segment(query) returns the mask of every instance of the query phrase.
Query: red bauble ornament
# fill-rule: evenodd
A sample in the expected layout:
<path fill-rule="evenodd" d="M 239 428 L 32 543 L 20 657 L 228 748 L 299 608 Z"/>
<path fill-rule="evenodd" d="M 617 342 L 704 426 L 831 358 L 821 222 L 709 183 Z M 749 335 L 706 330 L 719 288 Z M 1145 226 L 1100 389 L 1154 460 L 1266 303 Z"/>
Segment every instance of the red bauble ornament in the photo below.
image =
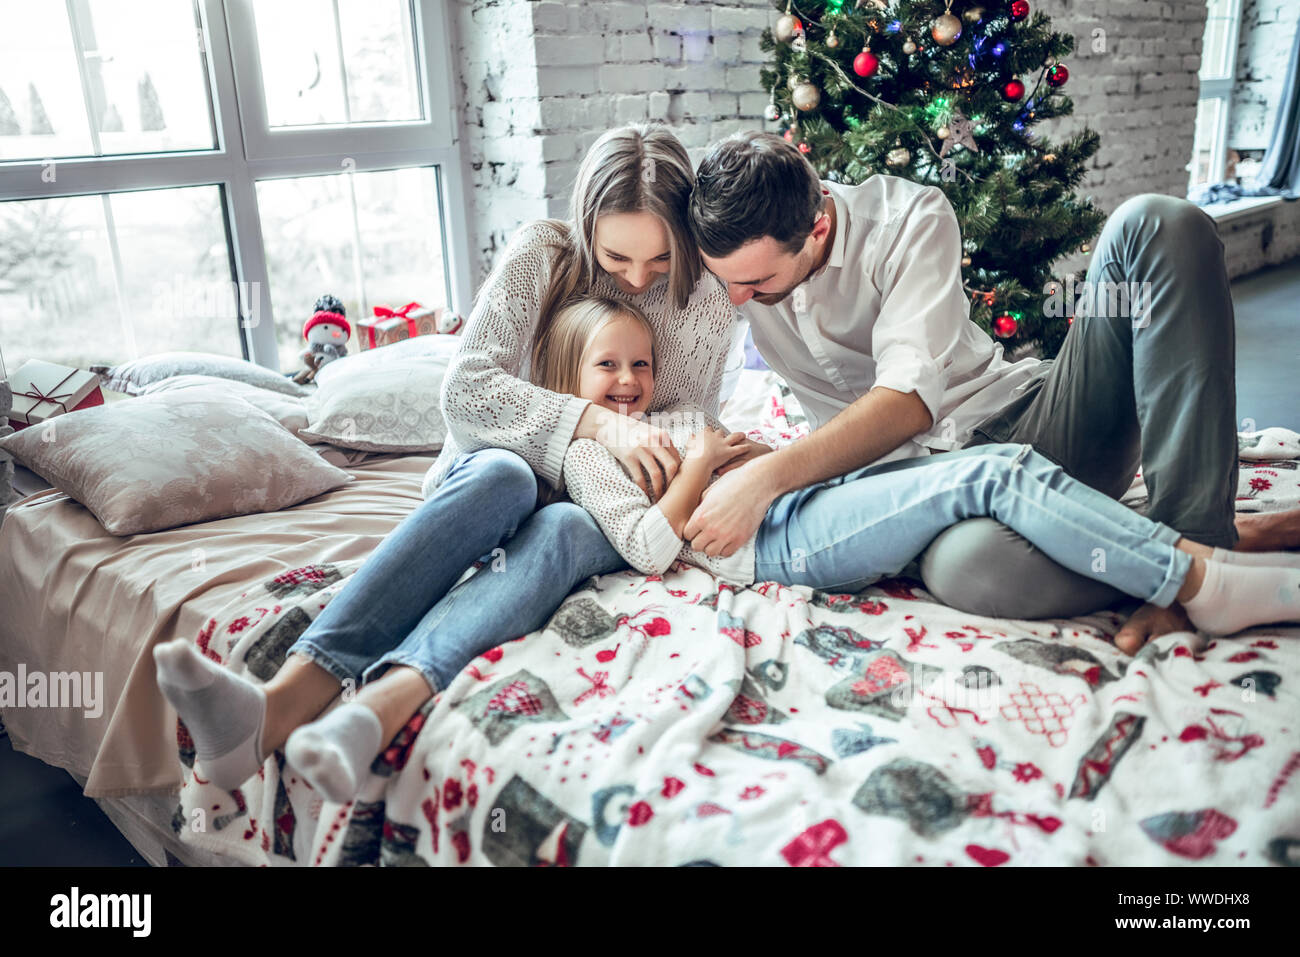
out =
<path fill-rule="evenodd" d="M 797 145 L 800 152 L 805 154 L 809 153 L 811 149 L 810 145 L 806 142 L 801 142 Z"/>
<path fill-rule="evenodd" d="M 1016 334 L 1018 327 L 1016 319 L 1009 315 L 1004 314 L 998 317 L 994 320 L 993 326 L 995 334 L 1001 338 L 1008 338 Z"/>
<path fill-rule="evenodd" d="M 1022 21 L 1030 14 L 1030 4 L 1024 0 L 1014 0 L 1010 7 L 1010 16 L 1013 21 Z"/>
<path fill-rule="evenodd" d="M 1023 97 L 1026 89 L 1024 83 L 1017 79 L 1013 79 L 1006 83 L 1003 89 L 1004 98 L 1010 101 L 1018 101 Z"/>
<path fill-rule="evenodd" d="M 1069 77 L 1069 71 L 1064 65 L 1058 64 L 1049 70 L 1046 77 L 1048 84 L 1053 87 L 1059 87 L 1064 85 L 1067 81 Z"/>
<path fill-rule="evenodd" d="M 869 49 L 865 49 L 854 58 L 853 67 L 855 73 L 862 77 L 867 78 L 873 75 L 878 69 L 879 60 Z"/>

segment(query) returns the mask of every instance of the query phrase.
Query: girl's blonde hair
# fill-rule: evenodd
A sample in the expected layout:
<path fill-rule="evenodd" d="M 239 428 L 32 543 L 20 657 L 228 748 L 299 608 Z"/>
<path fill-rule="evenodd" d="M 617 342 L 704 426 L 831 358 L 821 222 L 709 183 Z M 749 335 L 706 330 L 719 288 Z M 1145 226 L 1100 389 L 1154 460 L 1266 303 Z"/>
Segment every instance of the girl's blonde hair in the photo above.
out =
<path fill-rule="evenodd" d="M 631 318 L 640 323 L 650 337 L 652 349 L 652 373 L 656 362 L 655 332 L 646 315 L 634 305 L 605 297 L 586 297 L 569 303 L 558 310 L 537 340 L 532 367 L 532 383 L 553 392 L 574 395 L 578 392 L 583 357 L 594 336 L 609 323 L 622 318 Z"/>
<path fill-rule="evenodd" d="M 677 310 L 685 307 L 702 274 L 702 262 L 688 226 L 687 209 L 696 176 L 685 148 L 670 130 L 659 124 L 634 124 L 606 132 L 590 147 L 578 170 L 571 197 L 569 219 L 548 221 L 567 238 L 556 250 L 550 282 L 541 302 L 537 341 L 544 337 L 548 317 L 554 317 L 565 304 L 591 291 L 599 268 L 594 252 L 596 220 L 604 214 L 650 212 L 663 222 L 668 232 L 670 257 L 669 297 Z"/>

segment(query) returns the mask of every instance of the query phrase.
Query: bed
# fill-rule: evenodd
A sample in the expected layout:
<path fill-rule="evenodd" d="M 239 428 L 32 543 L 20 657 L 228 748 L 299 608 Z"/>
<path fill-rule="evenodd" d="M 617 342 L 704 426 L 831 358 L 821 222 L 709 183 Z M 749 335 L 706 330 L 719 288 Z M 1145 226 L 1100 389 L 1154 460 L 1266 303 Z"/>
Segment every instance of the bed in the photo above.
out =
<path fill-rule="evenodd" d="M 292 508 L 120 539 L 107 536 L 85 509 L 56 491 L 29 496 L 11 508 L 0 531 L 0 669 L 103 670 L 106 702 L 98 719 L 70 709 L 6 709 L 2 715 L 17 749 L 69 770 L 151 863 L 265 865 L 914 865 L 918 866 L 1300 864 L 1300 628 L 1259 628 L 1228 639 L 1169 634 L 1129 659 L 1109 643 L 1126 608 L 1068 621 L 1012 621 L 967 615 L 939 605 L 913 578 L 894 579 L 849 596 L 764 584 L 737 590 L 682 564 L 657 577 L 625 572 L 592 579 L 570 596 L 542 631 L 505 643 L 476 660 L 418 714 L 376 761 L 359 799 L 342 806 L 323 801 L 276 753 L 244 787 L 225 792 L 197 776 L 188 736 L 155 687 L 150 649 L 155 642 L 185 635 L 210 657 L 266 681 L 291 643 L 416 501 L 431 455 L 370 455 L 349 466 L 355 482 Z M 1244 511 L 1300 507 L 1300 436 L 1268 429 L 1243 440 L 1240 505 Z M 749 373 L 723 418 L 775 442 L 794 441 L 803 429 L 795 403 L 770 373 Z"/>

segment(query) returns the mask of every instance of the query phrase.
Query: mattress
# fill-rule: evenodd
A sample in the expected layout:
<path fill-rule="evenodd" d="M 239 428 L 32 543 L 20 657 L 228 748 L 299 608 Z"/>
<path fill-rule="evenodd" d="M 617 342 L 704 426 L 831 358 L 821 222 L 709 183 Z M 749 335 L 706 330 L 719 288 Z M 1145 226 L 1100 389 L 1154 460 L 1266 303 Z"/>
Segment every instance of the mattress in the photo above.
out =
<path fill-rule="evenodd" d="M 0 529 L 0 671 L 102 673 L 102 700 L 93 708 L 18 707 L 5 709 L 4 720 L 15 748 L 66 769 L 84 781 L 87 797 L 175 791 L 182 779 L 176 757 L 175 714 L 157 689 L 151 649 L 157 643 L 181 636 L 196 638 L 216 613 L 255 584 L 312 564 L 362 559 L 421 501 L 420 482 L 434 458 L 426 455 L 371 456 L 348 468 L 354 482 L 280 512 L 242 516 L 121 538 L 108 535 L 89 510 L 56 489 L 31 495 L 10 506 Z"/>

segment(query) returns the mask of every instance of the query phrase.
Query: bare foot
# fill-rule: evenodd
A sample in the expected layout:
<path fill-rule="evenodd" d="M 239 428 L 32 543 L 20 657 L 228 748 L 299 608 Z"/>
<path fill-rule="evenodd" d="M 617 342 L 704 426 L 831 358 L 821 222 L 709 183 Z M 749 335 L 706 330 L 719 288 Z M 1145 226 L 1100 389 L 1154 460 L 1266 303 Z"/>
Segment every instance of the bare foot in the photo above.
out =
<path fill-rule="evenodd" d="M 1135 655 L 1152 639 L 1168 634 L 1181 631 L 1192 632 L 1196 630 L 1179 604 L 1175 603 L 1168 608 L 1145 604 L 1138 608 L 1116 634 L 1114 643 L 1118 649 L 1129 655 Z"/>
<path fill-rule="evenodd" d="M 1236 551 L 1277 551 L 1300 548 L 1300 508 L 1286 511 L 1267 513 L 1244 513 L 1236 516 L 1235 523 L 1239 538 Z"/>

